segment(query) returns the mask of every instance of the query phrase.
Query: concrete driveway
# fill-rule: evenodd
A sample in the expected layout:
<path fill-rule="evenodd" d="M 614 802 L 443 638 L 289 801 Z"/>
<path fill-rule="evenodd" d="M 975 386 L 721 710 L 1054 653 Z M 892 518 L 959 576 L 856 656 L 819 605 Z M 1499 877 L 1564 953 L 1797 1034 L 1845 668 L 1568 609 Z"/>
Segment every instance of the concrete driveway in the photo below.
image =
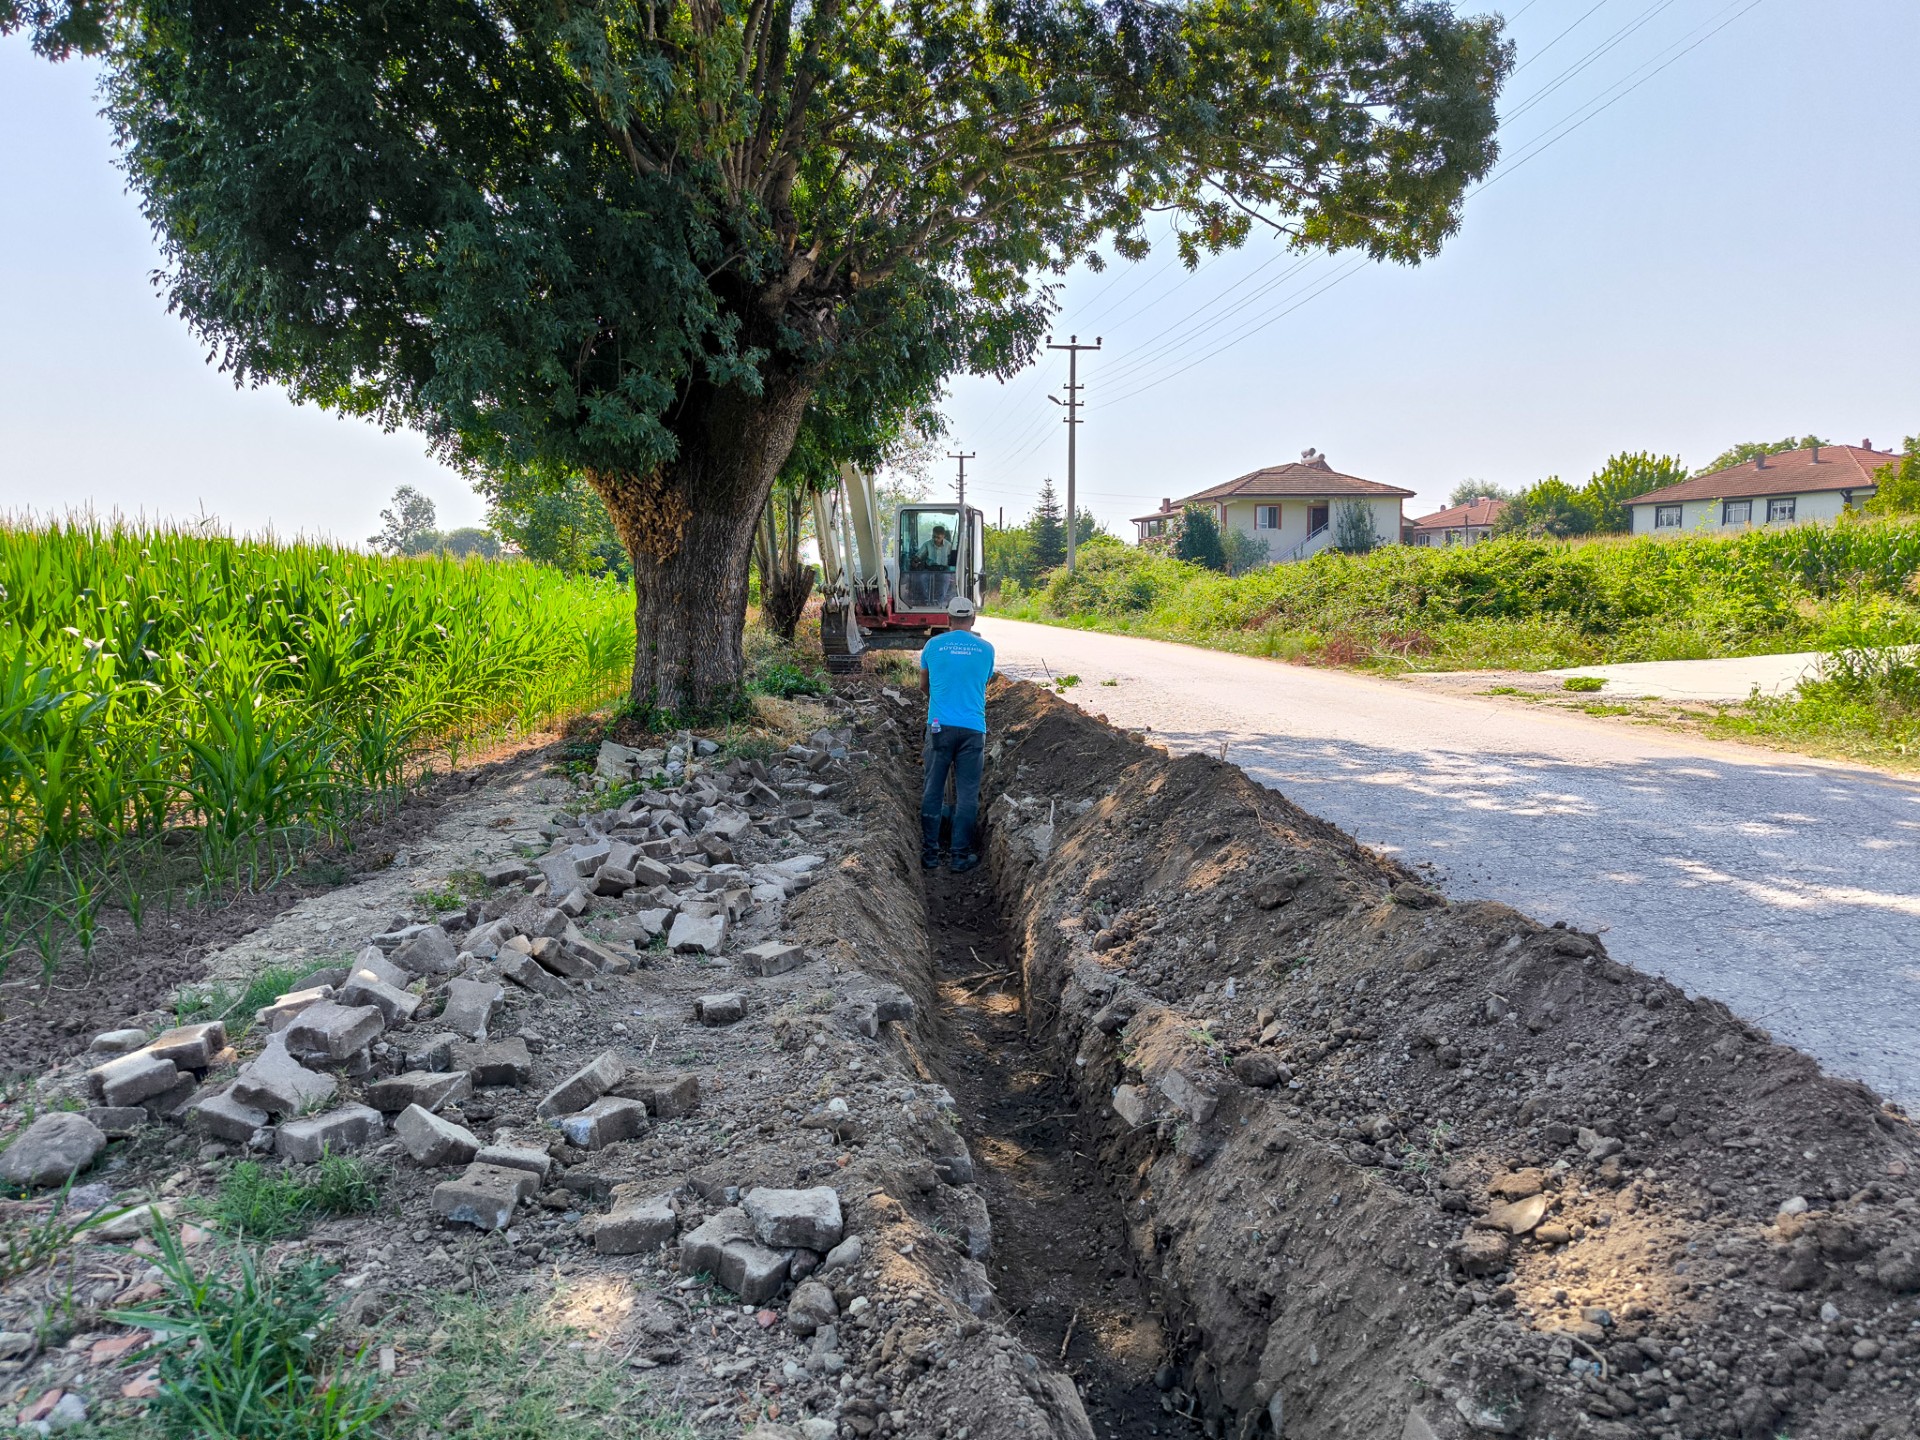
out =
<path fill-rule="evenodd" d="M 1617 697 L 1642 697 L 1734 703 L 1745 701 L 1756 688 L 1762 695 L 1777 696 L 1793 690 L 1802 679 L 1816 674 L 1823 656 L 1819 652 L 1797 652 L 1785 654 L 1714 659 L 1609 664 L 1544 671 L 1554 677 L 1595 677 L 1605 681 L 1602 695 Z"/>
<path fill-rule="evenodd" d="M 985 618 L 978 630 L 996 646 L 1000 670 L 1023 679 L 1078 674 L 1066 698 L 1127 727 L 1149 727 L 1176 750 L 1220 750 L 1256 778 L 1372 845 L 1432 871 L 1448 895 L 1501 900 L 1540 919 L 1603 932 L 1615 957 L 1729 1004 L 1735 1011 L 1904 1104 L 1920 1104 L 1920 780 L 1552 711 L 1528 710 L 1338 671 L 1293 666 L 1177 645 Z"/>

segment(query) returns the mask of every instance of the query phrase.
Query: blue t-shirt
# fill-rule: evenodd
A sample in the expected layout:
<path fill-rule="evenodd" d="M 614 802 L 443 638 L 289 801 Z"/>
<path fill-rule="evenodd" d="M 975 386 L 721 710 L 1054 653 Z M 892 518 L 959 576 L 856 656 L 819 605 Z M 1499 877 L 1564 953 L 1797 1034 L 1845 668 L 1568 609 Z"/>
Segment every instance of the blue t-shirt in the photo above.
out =
<path fill-rule="evenodd" d="M 985 691 L 994 667 L 994 650 L 990 643 L 968 631 L 952 630 L 929 640 L 920 652 L 920 667 L 929 673 L 929 723 L 986 732 Z"/>

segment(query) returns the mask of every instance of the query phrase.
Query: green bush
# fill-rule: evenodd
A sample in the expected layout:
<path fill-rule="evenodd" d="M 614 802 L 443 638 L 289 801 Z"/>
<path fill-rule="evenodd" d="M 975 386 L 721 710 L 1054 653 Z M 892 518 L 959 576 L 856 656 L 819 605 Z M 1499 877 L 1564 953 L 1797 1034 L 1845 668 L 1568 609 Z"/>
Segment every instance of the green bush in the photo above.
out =
<path fill-rule="evenodd" d="M 1398 669 L 1543 668 L 1621 661 L 1677 659 L 1920 642 L 1920 523 L 1891 521 L 1751 532 L 1737 536 L 1568 542 L 1516 537 L 1445 549 L 1389 545 L 1364 555 L 1328 553 L 1232 578 L 1137 548 L 1089 553 L 1075 573 L 1055 572 L 1041 589 L 998 606 L 1005 615 L 1152 635 L 1271 656 Z"/>

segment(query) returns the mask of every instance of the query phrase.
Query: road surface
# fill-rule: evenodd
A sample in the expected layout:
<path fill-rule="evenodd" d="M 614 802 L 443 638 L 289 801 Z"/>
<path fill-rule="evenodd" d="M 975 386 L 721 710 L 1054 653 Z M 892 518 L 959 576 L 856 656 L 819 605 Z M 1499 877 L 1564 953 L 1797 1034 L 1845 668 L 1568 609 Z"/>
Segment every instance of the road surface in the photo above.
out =
<path fill-rule="evenodd" d="M 1449 896 L 1498 899 L 1537 918 L 1602 932 L 1614 957 L 1710 997 L 1905 1105 L 1920 1105 L 1920 780 L 1580 716 L 1439 693 L 1369 676 L 1296 666 L 1139 639 L 983 618 L 978 631 L 995 645 L 1000 670 L 1024 678 L 1078 674 L 1066 698 L 1129 728 L 1147 726 L 1174 749 L 1219 751 L 1300 805 L 1410 864 L 1428 864 Z"/>

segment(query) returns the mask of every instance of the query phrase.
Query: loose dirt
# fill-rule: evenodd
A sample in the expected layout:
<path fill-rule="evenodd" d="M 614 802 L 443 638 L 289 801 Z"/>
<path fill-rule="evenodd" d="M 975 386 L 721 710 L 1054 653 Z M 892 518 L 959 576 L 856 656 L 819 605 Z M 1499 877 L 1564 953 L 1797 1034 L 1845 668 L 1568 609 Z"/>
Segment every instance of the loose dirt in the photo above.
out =
<path fill-rule="evenodd" d="M 1061 1365 L 1078 1386 L 1090 1420 L 1099 1434 L 1124 1437 L 1195 1433 L 1192 1424 L 1173 1414 L 1154 1381 L 1167 1352 L 1165 1337 L 1129 1256 L 1120 1200 L 1082 1146 L 1072 1088 L 1058 1071 L 1058 1059 L 1030 1037 L 1023 1010 L 1021 968 L 1013 955 L 985 871 L 963 875 L 937 871 L 927 877 L 930 938 L 948 1038 L 939 1066 L 958 1102 L 959 1123 L 980 1168 L 981 1190 L 991 1214 L 995 1251 L 990 1267 L 998 1296 L 1021 1340 L 1047 1363 Z"/>

